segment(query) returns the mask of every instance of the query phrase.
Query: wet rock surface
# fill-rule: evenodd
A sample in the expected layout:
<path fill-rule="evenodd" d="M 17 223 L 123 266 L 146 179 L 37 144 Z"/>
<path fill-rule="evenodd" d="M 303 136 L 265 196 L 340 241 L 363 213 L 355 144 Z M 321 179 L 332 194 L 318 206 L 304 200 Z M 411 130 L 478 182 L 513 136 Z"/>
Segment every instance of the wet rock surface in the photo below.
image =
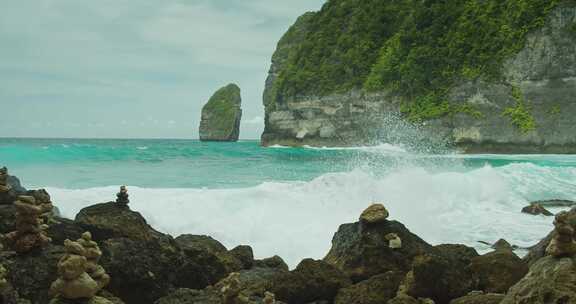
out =
<path fill-rule="evenodd" d="M 396 221 L 386 221 L 367 225 L 359 222 L 341 225 L 332 240 L 332 247 L 324 260 L 342 271 L 356 282 L 367 279 L 372 276 L 390 271 L 408 271 L 413 258 L 424 253 L 435 253 L 436 249 L 412 233 L 403 225 Z M 386 235 L 392 233 L 398 235 L 402 241 L 402 249 L 390 248 Z"/>
<path fill-rule="evenodd" d="M 511 251 L 507 250 L 498 250 L 472 259 L 469 269 L 478 281 L 478 289 L 491 293 L 503 293 L 507 292 L 509 288 L 518 282 L 528 271 L 528 265 L 520 258 Z"/>
<path fill-rule="evenodd" d="M 557 303 L 572 304 L 576 303 L 576 266 L 573 258 L 556 258 L 552 256 L 548 256 L 540 259 L 531 266 L 528 274 L 512 287 L 511 287 L 503 300 L 500 304 L 530 304 Z"/>
<path fill-rule="evenodd" d="M 549 211 L 539 203 L 532 203 L 528 206 L 524 207 L 521 211 L 523 213 L 533 215 L 538 215 L 553 216 L 553 213 Z"/>
<path fill-rule="evenodd" d="M 385 303 L 395 297 L 400 283 L 405 274 L 391 271 L 386 273 L 374 276 L 368 279 L 347 287 L 341 288 L 338 293 L 334 301 L 335 304 L 376 304 Z"/>
<path fill-rule="evenodd" d="M 523 261 L 512 252 L 513 246 L 502 240 L 494 244 L 495 251 L 481 256 L 472 248 L 457 244 L 429 245 L 397 221 L 388 220 L 388 211 L 379 206 L 371 205 L 356 223 L 342 225 L 334 235 L 332 247 L 324 260 L 305 259 L 291 272 L 280 256 L 256 260 L 251 247 L 242 245 L 229 250 L 214 238 L 200 235 L 182 235 L 174 239 L 151 228 L 140 214 L 113 202 L 91 206 L 82 210 L 74 221 L 55 217 L 44 212 L 52 203 L 46 192 L 32 190 L 24 200 L 35 201 L 36 218 L 52 224 L 43 230 L 53 241 L 20 254 L 10 251 L 0 252 L 0 296 L 4 303 L 107 304 L 173 303 L 264 304 L 278 303 L 299 304 L 455 304 L 498 303 L 503 298 L 502 304 L 575 303 L 576 268 L 572 249 L 576 210 L 556 215 L 555 230 L 536 247 L 532 248 L 530 257 Z M 0 205 L 0 219 L 6 232 L 20 227 L 15 215 L 17 208 L 13 205 Z M 51 285 L 55 298 L 51 300 L 49 290 Z"/>
<path fill-rule="evenodd" d="M 478 292 L 473 292 L 473 293 L 457 299 L 451 301 L 450 304 L 498 304 L 504 299 L 505 295 L 503 294 L 486 293 Z"/>
<path fill-rule="evenodd" d="M 438 255 L 428 254 L 419 256 L 415 258 L 411 269 L 406 275 L 401 288 L 406 294 L 416 298 L 429 298 L 440 304 L 447 303 L 452 299 L 464 296 L 474 289 L 475 283 L 473 276 L 462 264 L 456 263 L 451 259 Z"/>
<path fill-rule="evenodd" d="M 114 238 L 126 237 L 136 240 L 150 240 L 157 236 L 161 236 L 161 234 L 148 225 L 146 221 L 139 213 L 118 205 L 115 201 L 94 205 L 84 208 L 76 215 L 75 223 L 87 231 L 90 231 L 94 239 L 98 241 Z"/>
<path fill-rule="evenodd" d="M 291 272 L 281 274 L 273 278 L 270 291 L 275 294 L 277 299 L 288 303 L 303 304 L 322 300 L 332 302 L 340 288 L 349 286 L 351 282 L 345 274 L 335 267 L 323 261 L 319 260 L 305 259 Z"/>

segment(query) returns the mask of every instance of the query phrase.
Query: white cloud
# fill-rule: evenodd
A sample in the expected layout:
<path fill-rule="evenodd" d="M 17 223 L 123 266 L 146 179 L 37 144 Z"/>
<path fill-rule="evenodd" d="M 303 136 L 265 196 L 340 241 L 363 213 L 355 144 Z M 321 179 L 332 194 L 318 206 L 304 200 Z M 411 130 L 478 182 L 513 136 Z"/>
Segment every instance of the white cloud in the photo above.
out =
<path fill-rule="evenodd" d="M 261 101 L 262 92 L 272 53 L 278 40 L 294 20 L 305 11 L 319 8 L 323 0 L 177 0 L 155 1 L 127 0 L 0 0 L 0 59 L 0 106 L 8 106 L 12 112 L 0 124 L 18 127 L 0 128 L 0 136 L 119 136 L 190 137 L 196 130 L 201 106 L 218 87 L 230 82 L 238 83 L 242 89 L 244 114 L 252 119 L 245 121 L 241 136 L 256 138 L 262 127 L 263 107 Z M 99 121 L 99 125 L 85 124 L 74 128 L 51 122 L 66 121 L 71 118 L 82 122 Z M 45 129 L 33 127 L 39 124 L 53 126 Z M 175 125 L 168 121 L 179 121 Z"/>
<path fill-rule="evenodd" d="M 263 117 L 261 116 L 256 116 L 252 118 L 247 120 L 245 120 L 242 122 L 246 124 L 259 125 L 263 125 L 264 121 Z"/>

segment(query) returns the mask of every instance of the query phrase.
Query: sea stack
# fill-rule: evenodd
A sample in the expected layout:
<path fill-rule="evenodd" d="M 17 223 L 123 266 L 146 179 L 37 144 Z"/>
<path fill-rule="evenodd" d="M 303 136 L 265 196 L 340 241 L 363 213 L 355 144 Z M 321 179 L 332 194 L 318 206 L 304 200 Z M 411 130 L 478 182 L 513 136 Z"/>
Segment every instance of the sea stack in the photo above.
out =
<path fill-rule="evenodd" d="M 239 130 L 242 112 L 241 107 L 241 101 L 240 88 L 235 84 L 230 84 L 215 92 L 208 102 L 204 106 L 202 110 L 201 121 L 199 131 L 200 141 L 237 141 L 239 136 Z"/>

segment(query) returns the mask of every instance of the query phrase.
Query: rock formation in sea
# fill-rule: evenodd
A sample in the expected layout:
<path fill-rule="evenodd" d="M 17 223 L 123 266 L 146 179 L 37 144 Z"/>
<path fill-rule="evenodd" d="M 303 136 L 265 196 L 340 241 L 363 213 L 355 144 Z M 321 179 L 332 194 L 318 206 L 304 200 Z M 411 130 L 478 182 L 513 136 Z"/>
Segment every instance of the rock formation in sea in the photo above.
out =
<path fill-rule="evenodd" d="M 264 91 L 265 129 L 262 138 L 262 145 L 281 145 L 342 146 L 371 144 L 377 142 L 394 142 L 406 129 L 398 122 L 408 122 L 417 126 L 419 133 L 429 134 L 422 138 L 446 141 L 467 152 L 541 153 L 576 153 L 576 104 L 573 98 L 576 92 L 576 6 L 573 1 L 562 0 L 508 1 L 491 0 L 478 2 L 473 0 L 447 2 L 334 0 L 327 2 L 319 12 L 308 13 L 299 18 L 278 43 Z"/>
<path fill-rule="evenodd" d="M 200 141 L 237 141 L 239 137 L 241 117 L 242 116 L 241 103 L 241 97 L 240 88 L 234 84 L 229 84 L 215 92 L 202 109 L 201 120 L 199 130 Z"/>
<path fill-rule="evenodd" d="M 539 215 L 552 216 L 553 214 L 540 204 L 533 202 L 528 206 L 524 207 L 521 211 L 523 213 L 534 215 Z"/>

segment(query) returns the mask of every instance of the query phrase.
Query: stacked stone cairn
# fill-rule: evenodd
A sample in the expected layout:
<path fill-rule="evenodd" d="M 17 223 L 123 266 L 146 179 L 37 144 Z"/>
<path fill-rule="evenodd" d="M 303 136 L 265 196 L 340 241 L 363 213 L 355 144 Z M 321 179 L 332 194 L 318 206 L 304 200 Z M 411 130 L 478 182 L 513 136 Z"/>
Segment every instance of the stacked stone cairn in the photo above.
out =
<path fill-rule="evenodd" d="M 362 225 L 371 225 L 386 222 L 389 216 L 389 212 L 382 203 L 374 203 L 364 210 L 360 216 L 359 220 Z M 402 240 L 397 234 L 393 233 L 388 233 L 385 237 L 389 244 L 389 248 L 394 249 L 398 249 L 402 248 Z"/>
<path fill-rule="evenodd" d="M 228 274 L 228 277 L 221 281 L 219 284 L 221 284 L 220 292 L 222 301 L 223 304 L 241 304 L 250 303 L 247 297 L 241 294 L 242 290 L 240 280 L 239 281 L 240 274 L 236 272 Z"/>
<path fill-rule="evenodd" d="M 42 215 L 48 212 L 49 208 L 51 212 L 51 205 L 45 205 L 38 203 L 34 197 L 30 196 L 19 196 L 17 200 L 13 203 L 16 209 L 16 224 L 15 222 L 16 231 L 10 232 L 4 236 L 4 241 L 6 245 L 19 254 L 23 254 L 31 251 L 36 248 L 40 248 L 49 244 L 51 240 L 46 233 L 47 226 L 42 219 Z"/>
<path fill-rule="evenodd" d="M 37 203 L 42 207 L 42 211 L 41 218 L 44 224 L 48 225 L 52 223 L 56 223 L 53 212 L 54 208 L 51 198 L 48 192 L 44 189 L 40 189 L 32 192 L 32 196 L 36 199 Z"/>
<path fill-rule="evenodd" d="M 0 193 L 5 193 L 11 190 L 12 187 L 9 185 L 8 180 L 9 174 L 8 176 L 8 171 L 6 167 L 2 167 L 1 169 L 0 167 Z"/>
<path fill-rule="evenodd" d="M 92 236 L 90 232 L 84 232 L 81 237 L 81 238 L 76 241 L 78 243 L 84 248 L 84 255 L 87 261 L 87 266 L 86 271 L 91 278 L 96 281 L 100 289 L 104 288 L 110 281 L 110 276 L 106 272 L 102 266 L 98 264 L 99 261 L 102 255 L 102 252 L 96 242 L 92 240 Z"/>
<path fill-rule="evenodd" d="M 386 221 L 389 215 L 389 213 L 382 203 L 374 203 L 362 212 L 359 219 L 362 224 L 367 225 L 374 224 Z"/>
<path fill-rule="evenodd" d="M 109 281 L 109 276 L 105 274 L 97 264 L 95 268 L 93 264 L 97 258 L 90 261 L 86 256 L 94 257 L 99 250 L 97 246 L 94 247 L 91 240 L 87 235 L 83 235 L 81 243 L 68 240 L 64 242 L 66 253 L 58 262 L 58 279 L 52 283 L 50 290 L 50 294 L 56 298 L 50 303 L 68 303 L 72 302 L 85 303 L 110 303 L 109 301 L 96 295 Z M 98 273 L 98 280 L 93 279 L 88 272 L 95 269 Z M 88 244 L 88 250 L 83 246 Z M 92 251 L 90 254 L 86 251 Z"/>
<path fill-rule="evenodd" d="M 122 186 L 121 185 L 120 190 L 117 194 L 117 198 L 116 202 L 119 206 L 124 208 L 128 208 L 129 200 L 129 196 L 128 191 L 126 186 Z"/>
<path fill-rule="evenodd" d="M 558 258 L 567 257 L 571 257 L 576 255 L 576 243 L 574 239 L 574 230 L 569 222 L 569 213 L 565 211 L 556 215 L 554 223 L 555 229 L 553 238 L 550 243 L 546 249 L 546 253 L 553 256 Z"/>

